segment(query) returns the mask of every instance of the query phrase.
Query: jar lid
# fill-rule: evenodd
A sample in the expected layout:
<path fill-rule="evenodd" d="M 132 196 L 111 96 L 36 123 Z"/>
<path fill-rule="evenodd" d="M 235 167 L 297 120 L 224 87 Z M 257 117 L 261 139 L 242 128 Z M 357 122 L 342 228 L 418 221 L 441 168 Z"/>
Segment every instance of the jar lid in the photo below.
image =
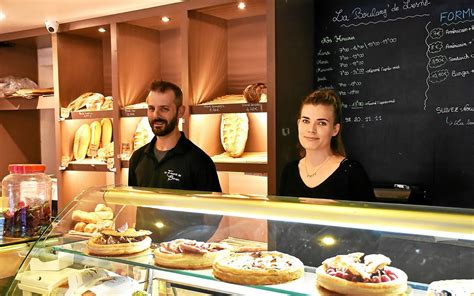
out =
<path fill-rule="evenodd" d="M 10 173 L 21 173 L 25 174 L 30 173 L 42 173 L 46 170 L 46 166 L 42 164 L 10 164 L 8 167 Z"/>

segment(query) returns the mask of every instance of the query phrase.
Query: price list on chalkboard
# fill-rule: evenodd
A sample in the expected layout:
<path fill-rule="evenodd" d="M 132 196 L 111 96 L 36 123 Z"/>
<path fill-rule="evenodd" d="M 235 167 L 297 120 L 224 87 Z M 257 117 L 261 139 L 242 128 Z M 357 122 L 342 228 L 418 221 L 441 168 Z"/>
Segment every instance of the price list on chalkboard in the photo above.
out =
<path fill-rule="evenodd" d="M 474 2 L 467 0 L 448 1 L 412 0 L 378 1 L 318 1 L 315 5 L 315 27 L 314 80 L 315 88 L 329 88 L 337 90 L 343 102 L 343 135 L 349 154 L 364 162 L 373 181 L 383 183 L 406 183 L 419 185 L 429 189 L 434 194 L 452 193 L 447 185 L 438 184 L 457 178 L 461 197 L 467 190 L 474 194 L 473 185 L 465 185 L 465 180 L 473 178 L 474 156 Z M 465 154 L 471 154 L 470 159 L 466 160 Z"/>

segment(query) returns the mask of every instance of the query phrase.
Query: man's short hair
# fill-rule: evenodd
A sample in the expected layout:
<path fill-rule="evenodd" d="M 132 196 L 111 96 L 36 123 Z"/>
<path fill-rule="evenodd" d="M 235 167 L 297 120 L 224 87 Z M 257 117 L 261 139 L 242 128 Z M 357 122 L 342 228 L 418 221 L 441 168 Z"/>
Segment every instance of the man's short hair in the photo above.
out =
<path fill-rule="evenodd" d="M 183 102 L 183 95 L 182 91 L 179 86 L 173 83 L 167 81 L 159 80 L 161 81 L 156 80 L 151 83 L 150 90 L 150 92 L 157 92 L 164 93 L 169 90 L 173 91 L 175 97 L 174 101 L 177 108 L 178 107 L 182 106 Z"/>

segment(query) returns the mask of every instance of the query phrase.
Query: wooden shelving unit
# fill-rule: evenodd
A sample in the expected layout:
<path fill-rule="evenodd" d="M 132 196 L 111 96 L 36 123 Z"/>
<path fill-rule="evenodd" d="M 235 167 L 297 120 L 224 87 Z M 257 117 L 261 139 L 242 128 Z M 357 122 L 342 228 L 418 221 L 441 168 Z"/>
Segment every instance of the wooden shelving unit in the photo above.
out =
<path fill-rule="evenodd" d="M 120 160 L 123 145 L 133 145 L 134 132 L 140 120 L 148 115 L 146 109 L 132 109 L 124 107 L 145 101 L 151 81 L 163 79 L 177 84 L 182 88 L 187 109 L 182 128 L 188 137 L 212 157 L 224 152 L 219 141 L 218 120 L 223 113 L 249 113 L 250 128 L 247 152 L 263 153 L 268 154 L 269 115 L 272 111 L 271 103 L 206 104 L 216 97 L 231 94 L 240 94 L 249 83 L 264 82 L 268 87 L 273 88 L 273 58 L 272 51 L 273 37 L 271 21 L 273 12 L 273 1 L 259 0 L 249 1 L 247 11 L 238 11 L 234 1 L 228 0 L 193 0 L 131 12 L 63 24 L 59 33 L 51 34 L 37 30 L 15 34 L 0 35 L 0 41 L 6 41 L 16 47 L 0 48 L 0 77 L 9 75 L 28 76 L 38 81 L 38 49 L 47 47 L 51 49 L 51 78 L 55 91 L 54 96 L 45 96 L 32 99 L 16 98 L 0 99 L 0 126 L 5 125 L 10 129 L 5 132 L 0 128 L 0 139 L 9 156 L 0 161 L 0 177 L 6 175 L 7 164 L 15 162 L 48 162 L 49 173 L 58 177 L 59 209 L 63 208 L 75 196 L 88 187 L 109 184 L 127 184 L 128 160 Z M 113 121 L 114 166 L 88 160 L 81 162 L 73 161 L 72 152 L 75 132 L 83 124 L 103 119 L 108 117 Z M 113 109 L 96 111 L 80 110 L 71 112 L 69 118 L 61 118 L 59 111 L 85 92 L 96 92 L 113 97 Z M 268 155 L 264 161 L 216 161 L 216 167 L 221 172 L 267 175 L 275 164 Z M 224 58 L 219 61 L 212 58 L 219 48 L 224 48 Z M 167 15 L 172 21 L 167 23 L 161 22 L 161 17 Z M 203 133 L 202 119 L 210 121 Z M 269 88 L 268 101 L 273 100 L 273 90 Z M 60 164 L 67 157 L 70 161 L 65 168 Z M 106 33 L 98 33 L 98 27 L 106 28 Z M 210 37 L 217 37 L 217 42 L 208 42 Z M 22 147 L 22 151 L 15 151 L 16 147 Z M 45 123 L 44 115 L 50 116 Z M 23 136 L 27 129 L 29 136 Z M 44 142 L 51 148 L 46 149 Z M 13 138 L 9 136 L 15 130 Z"/>
<path fill-rule="evenodd" d="M 0 111 L 30 110 L 56 109 L 57 103 L 55 96 L 39 96 L 29 99 L 21 97 L 12 97 L 0 98 Z"/>

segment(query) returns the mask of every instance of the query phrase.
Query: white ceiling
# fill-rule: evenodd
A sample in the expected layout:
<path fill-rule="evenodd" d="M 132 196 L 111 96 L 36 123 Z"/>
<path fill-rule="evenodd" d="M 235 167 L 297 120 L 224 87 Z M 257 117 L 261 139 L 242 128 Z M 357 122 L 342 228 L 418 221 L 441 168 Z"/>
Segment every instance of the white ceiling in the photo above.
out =
<path fill-rule="evenodd" d="M 0 21 L 0 34 L 45 27 L 45 20 L 53 20 L 60 23 L 65 23 L 97 17 L 147 8 L 178 2 L 182 2 L 182 0 L 0 0 L 0 10 L 6 15 L 5 19 Z"/>

